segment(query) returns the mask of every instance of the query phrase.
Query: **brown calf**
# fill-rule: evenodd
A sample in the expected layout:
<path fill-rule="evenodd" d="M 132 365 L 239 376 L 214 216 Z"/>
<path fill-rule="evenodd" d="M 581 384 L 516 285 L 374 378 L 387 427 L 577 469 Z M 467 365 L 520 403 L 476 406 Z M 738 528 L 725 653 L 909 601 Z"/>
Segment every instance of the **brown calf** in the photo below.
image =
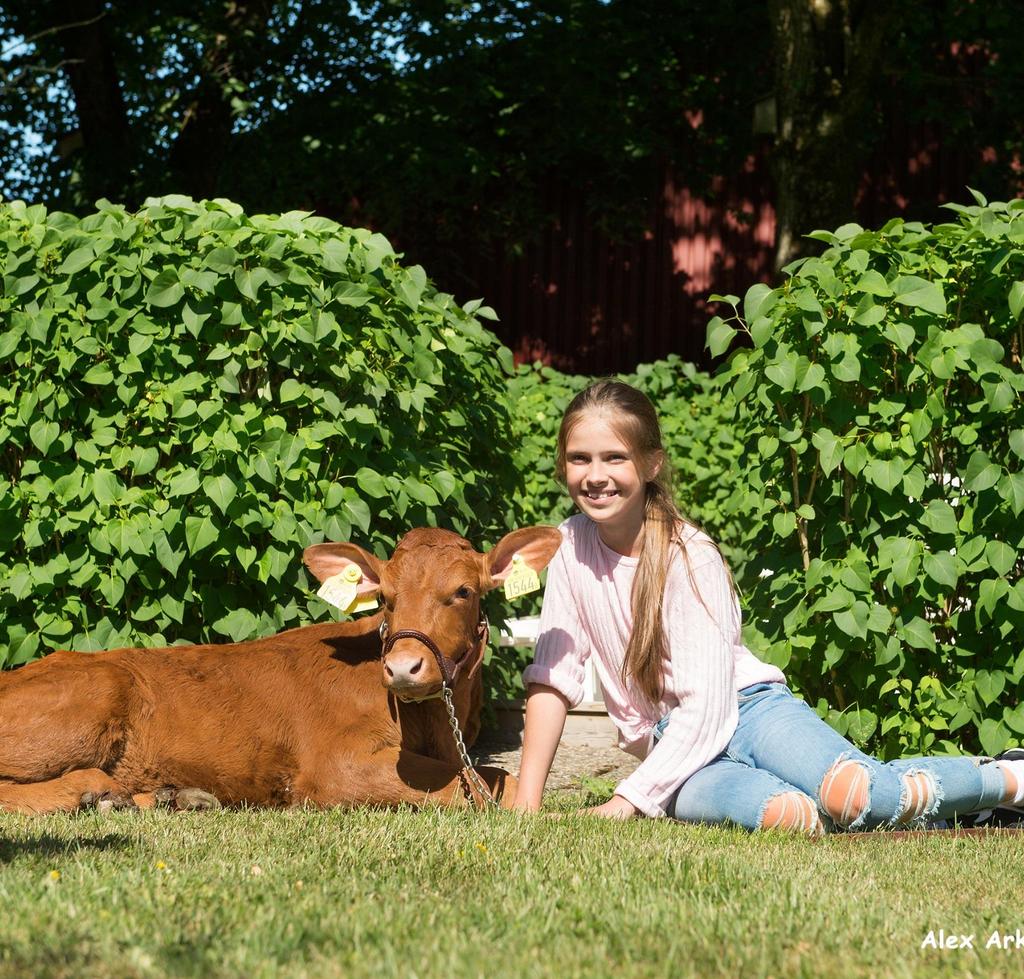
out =
<path fill-rule="evenodd" d="M 424 803 L 467 806 L 460 763 L 441 699 L 441 673 L 432 653 L 416 639 L 398 639 L 382 660 L 381 626 L 392 635 L 410 628 L 424 633 L 447 659 L 461 663 L 454 689 L 455 710 L 470 745 L 478 732 L 482 688 L 479 667 L 487 640 L 480 641 L 480 595 L 505 579 L 517 554 L 537 572 L 548 563 L 562 540 L 555 528 L 537 526 L 510 533 L 485 555 L 451 532 L 432 529 L 411 530 L 400 542 L 390 560 L 382 561 L 353 544 L 320 544 L 307 549 L 303 559 L 321 581 L 356 563 L 362 574 L 360 593 L 379 593 L 384 606 L 379 613 L 348 622 L 307 626 L 253 642 L 161 649 L 124 649 L 92 654 L 59 651 L 15 671 L 0 674 L 0 811 L 43 813 L 97 802 L 149 806 L 158 798 L 173 799 L 177 790 L 202 790 L 224 803 L 268 806 Z M 478 773 L 504 806 L 512 803 L 515 780 L 499 769 L 479 768 Z"/>

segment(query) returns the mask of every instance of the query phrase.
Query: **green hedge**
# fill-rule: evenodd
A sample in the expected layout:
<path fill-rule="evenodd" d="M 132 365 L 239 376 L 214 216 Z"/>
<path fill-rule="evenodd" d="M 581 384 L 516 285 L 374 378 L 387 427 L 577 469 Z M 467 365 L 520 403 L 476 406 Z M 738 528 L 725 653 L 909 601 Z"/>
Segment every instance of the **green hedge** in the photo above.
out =
<path fill-rule="evenodd" d="M 510 353 L 477 321 L 494 313 L 474 301 L 462 307 L 430 285 L 421 267 L 401 267 L 385 238 L 303 213 L 248 217 L 231 202 L 168 197 L 149 201 L 135 214 L 106 202 L 82 220 L 16 202 L 0 205 L 0 447 L 0 664 L 15 665 L 57 647 L 88 648 L 249 639 L 327 615 L 301 568 L 301 551 L 313 541 L 356 539 L 385 554 L 405 528 L 440 522 L 481 544 L 491 542 L 512 522 L 518 480 L 507 451 L 511 438 L 506 381 L 512 369 Z"/>
<path fill-rule="evenodd" d="M 828 246 L 823 255 L 793 263 L 780 287 L 754 286 L 743 299 L 724 297 L 735 309 L 728 321 L 715 317 L 707 332 L 712 354 L 723 353 L 740 331 L 745 344 L 731 355 L 720 376 L 738 407 L 736 427 L 744 443 L 732 512 L 749 526 L 742 547 L 757 558 L 746 573 L 749 644 L 780 666 L 841 732 L 888 757 L 937 750 L 998 752 L 1024 736 L 1021 682 L 1024 677 L 1024 375 L 1020 368 L 1024 345 L 1024 201 L 990 205 L 980 198 L 975 206 L 953 208 L 959 220 L 931 227 L 894 220 L 875 232 L 853 225 L 813 235 Z"/>

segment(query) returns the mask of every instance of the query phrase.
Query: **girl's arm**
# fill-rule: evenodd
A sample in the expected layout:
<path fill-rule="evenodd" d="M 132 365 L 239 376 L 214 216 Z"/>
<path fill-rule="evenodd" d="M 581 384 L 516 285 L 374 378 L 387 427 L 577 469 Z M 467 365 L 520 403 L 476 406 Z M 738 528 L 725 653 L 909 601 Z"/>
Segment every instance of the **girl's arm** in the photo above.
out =
<path fill-rule="evenodd" d="M 569 707 L 569 703 L 565 696 L 552 687 L 534 683 L 528 686 L 524 732 L 524 739 L 518 788 L 513 808 L 535 813 L 540 809 L 543 792 L 563 729 Z"/>
<path fill-rule="evenodd" d="M 543 792 L 561 736 L 570 702 L 554 688 L 535 683 L 528 686 L 523 750 L 517 792 L 513 808 L 534 813 L 540 809 Z M 621 796 L 615 795 L 608 802 L 585 811 L 596 815 L 614 818 L 629 818 L 638 814 L 637 807 Z"/>

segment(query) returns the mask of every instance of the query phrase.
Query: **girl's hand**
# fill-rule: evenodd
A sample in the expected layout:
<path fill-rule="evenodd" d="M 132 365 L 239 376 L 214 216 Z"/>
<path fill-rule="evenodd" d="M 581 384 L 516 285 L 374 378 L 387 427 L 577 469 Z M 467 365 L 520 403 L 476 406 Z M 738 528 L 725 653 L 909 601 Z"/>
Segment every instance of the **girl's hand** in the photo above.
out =
<path fill-rule="evenodd" d="M 635 806 L 623 797 L 614 794 L 609 801 L 599 806 L 582 810 L 587 814 L 614 819 L 629 819 L 638 815 L 639 811 Z"/>

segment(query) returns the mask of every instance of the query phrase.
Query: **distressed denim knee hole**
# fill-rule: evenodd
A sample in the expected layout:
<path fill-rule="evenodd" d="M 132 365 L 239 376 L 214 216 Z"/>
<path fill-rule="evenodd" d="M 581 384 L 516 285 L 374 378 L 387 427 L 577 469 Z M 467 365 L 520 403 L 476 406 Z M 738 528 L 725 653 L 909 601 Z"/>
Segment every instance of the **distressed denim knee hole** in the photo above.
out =
<path fill-rule="evenodd" d="M 763 829 L 783 829 L 794 830 L 812 835 L 819 835 L 824 832 L 816 804 L 812 798 L 799 791 L 781 792 L 765 801 L 758 821 L 759 827 Z"/>
<path fill-rule="evenodd" d="M 997 763 L 996 766 L 1003 776 L 1006 787 L 1004 801 L 1011 802 L 1018 794 L 1020 787 L 1016 775 L 1006 766 L 1001 765 Z"/>
<path fill-rule="evenodd" d="M 845 755 L 839 757 L 825 775 L 818 791 L 822 808 L 835 823 L 844 828 L 854 828 L 864 822 L 869 810 L 872 773 L 864 764 Z"/>
<path fill-rule="evenodd" d="M 896 824 L 907 824 L 922 823 L 937 810 L 942 799 L 942 791 L 940 783 L 933 773 L 924 769 L 914 769 L 903 772 L 899 811 L 894 820 Z"/>

